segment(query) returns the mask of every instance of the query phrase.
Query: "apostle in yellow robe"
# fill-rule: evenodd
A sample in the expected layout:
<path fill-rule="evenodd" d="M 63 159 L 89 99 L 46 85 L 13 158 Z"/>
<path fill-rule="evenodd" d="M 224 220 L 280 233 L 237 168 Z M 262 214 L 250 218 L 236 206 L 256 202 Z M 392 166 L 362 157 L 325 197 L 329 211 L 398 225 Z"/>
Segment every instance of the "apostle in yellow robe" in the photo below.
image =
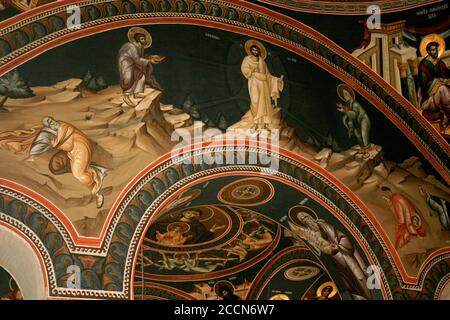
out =
<path fill-rule="evenodd" d="M 19 130 L 4 132 L 0 132 L 0 149 L 4 149 L 13 151 L 18 154 L 23 153 L 28 153 L 30 157 L 26 160 L 33 160 L 34 156 L 41 154 L 51 149 L 55 149 L 60 150 L 50 158 L 49 168 L 52 173 L 57 175 L 71 172 L 73 176 L 95 196 L 98 209 L 103 205 L 104 197 L 100 192 L 104 178 L 107 170 L 101 166 L 91 163 L 93 152 L 93 146 L 91 141 L 83 132 L 72 125 L 61 121 L 57 121 L 51 117 L 44 117 L 42 121 L 42 125 L 36 126 L 28 130 Z"/>

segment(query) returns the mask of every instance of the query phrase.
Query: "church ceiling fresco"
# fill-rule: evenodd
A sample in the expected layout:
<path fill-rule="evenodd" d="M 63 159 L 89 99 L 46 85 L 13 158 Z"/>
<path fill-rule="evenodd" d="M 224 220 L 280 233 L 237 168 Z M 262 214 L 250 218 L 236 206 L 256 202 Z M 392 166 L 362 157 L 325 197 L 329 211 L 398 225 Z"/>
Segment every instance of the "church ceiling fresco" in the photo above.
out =
<path fill-rule="evenodd" d="M 190 188 L 174 201 L 188 196 L 191 192 L 198 191 L 198 197 L 174 208 L 173 202 L 169 202 L 170 210 L 162 209 L 162 214 L 148 229 L 140 249 L 135 271 L 135 295 L 140 294 L 147 281 L 156 281 L 178 283 L 179 288 L 191 294 L 202 293 L 209 299 L 215 295 L 213 289 L 219 287 L 222 281 L 228 281 L 236 288 L 241 288 L 240 297 L 269 299 L 283 293 L 293 299 L 317 298 L 316 293 L 321 285 L 330 281 L 330 277 L 339 278 L 344 286 L 340 291 L 342 295 L 369 298 L 381 298 L 381 292 L 371 292 L 365 288 L 366 276 L 363 281 L 364 285 L 358 285 L 358 277 L 370 263 L 363 260 L 361 250 L 352 236 L 340 232 L 344 227 L 336 220 L 332 219 L 333 224 L 329 224 L 321 219 L 323 215 L 327 216 L 330 212 L 306 194 L 286 187 L 274 180 L 238 176 L 213 179 L 201 184 L 199 189 Z M 331 238 L 337 236 L 347 243 L 349 251 L 346 258 L 355 267 L 351 269 L 343 262 L 340 255 L 323 247 L 323 243 L 311 240 L 312 252 L 300 244 L 295 236 L 305 224 L 299 220 L 299 213 L 302 219 L 309 216 L 324 227 L 320 237 Z M 322 250 L 327 252 L 323 263 L 330 263 L 338 269 L 337 273 L 328 275 L 320 259 L 312 258 Z M 271 186 L 275 192 L 267 198 L 265 189 Z M 207 206 L 196 206 L 195 203 L 220 203 Z M 252 280 L 256 271 L 258 281 Z M 280 201 L 281 196 L 291 200 Z M 212 194 L 217 194 L 217 199 L 211 198 Z M 293 284 L 302 281 L 300 287 Z M 197 280 L 192 285 L 187 282 Z M 265 199 L 264 204 L 257 200 Z M 274 256 L 267 262 L 269 255 Z M 298 205 L 299 198 L 303 205 Z M 208 193 L 203 195 L 205 188 Z"/>
<path fill-rule="evenodd" d="M 382 8 L 381 22 L 375 29 L 363 25 L 367 1 L 256 1 L 132 0 L 128 1 L 33 2 L 26 8 L 9 1 L 0 11 L 0 89 L 0 293 L 3 299 L 55 299 L 59 298 L 165 300 L 330 300 L 448 299 L 450 266 L 449 164 L 450 146 L 448 18 L 443 12 L 446 5 L 439 1 L 369 2 Z M 343 26 L 330 29 L 333 20 Z"/>
<path fill-rule="evenodd" d="M 2 297 L 3 300 L 22 300 L 23 298 L 20 289 L 17 284 L 13 277 L 4 269 L 0 267 L 0 272 L 1 282 L 2 284 L 0 288 L 0 293 Z"/>
<path fill-rule="evenodd" d="M 295 11 L 308 12 L 322 14 L 354 15 L 366 14 L 368 11 L 372 11 L 374 7 L 370 8 L 370 6 L 378 6 L 376 10 L 380 10 L 385 13 L 403 11 L 414 8 L 418 8 L 435 3 L 440 3 L 440 0 L 420 1 L 415 0 L 395 1 L 381 1 L 373 0 L 369 1 L 359 0 L 292 0 L 258 0 L 261 2 Z"/>

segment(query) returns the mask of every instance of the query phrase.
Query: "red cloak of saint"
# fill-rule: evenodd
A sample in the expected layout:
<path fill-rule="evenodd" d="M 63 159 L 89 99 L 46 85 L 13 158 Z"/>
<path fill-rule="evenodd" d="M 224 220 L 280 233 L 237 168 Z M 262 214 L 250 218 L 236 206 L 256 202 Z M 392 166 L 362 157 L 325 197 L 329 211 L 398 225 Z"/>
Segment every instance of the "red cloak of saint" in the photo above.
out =
<path fill-rule="evenodd" d="M 399 249 L 405 245 L 410 241 L 411 235 L 424 237 L 426 234 L 426 226 L 424 223 L 423 218 L 411 202 L 404 196 L 398 193 L 393 193 L 390 199 L 391 203 L 391 210 L 395 217 L 397 221 L 395 232 L 395 248 Z"/>

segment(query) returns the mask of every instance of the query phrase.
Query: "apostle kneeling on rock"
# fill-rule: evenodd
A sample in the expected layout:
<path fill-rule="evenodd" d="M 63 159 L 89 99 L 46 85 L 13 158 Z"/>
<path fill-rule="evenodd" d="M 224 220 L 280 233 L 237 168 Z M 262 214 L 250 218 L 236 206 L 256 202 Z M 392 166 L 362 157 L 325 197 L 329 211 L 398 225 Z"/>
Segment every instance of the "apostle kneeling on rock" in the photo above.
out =
<path fill-rule="evenodd" d="M 131 107 L 135 107 L 135 103 L 130 98 L 131 94 L 135 99 L 142 98 L 145 87 L 145 83 L 147 83 L 153 88 L 161 91 L 162 90 L 160 85 L 154 77 L 152 64 L 157 64 L 165 60 L 165 57 L 157 55 L 145 55 L 144 50 L 152 45 L 152 37 L 144 28 L 134 27 L 128 31 L 128 37 L 129 41 L 120 48 L 118 55 L 118 64 L 120 76 L 120 84 L 123 91 L 123 99 L 126 104 Z"/>

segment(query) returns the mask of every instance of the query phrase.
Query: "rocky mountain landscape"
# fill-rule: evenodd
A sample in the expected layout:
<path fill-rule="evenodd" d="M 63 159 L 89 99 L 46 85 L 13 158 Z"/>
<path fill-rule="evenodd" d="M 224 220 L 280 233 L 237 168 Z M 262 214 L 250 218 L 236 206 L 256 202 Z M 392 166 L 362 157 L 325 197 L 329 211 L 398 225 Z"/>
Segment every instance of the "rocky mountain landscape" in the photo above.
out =
<path fill-rule="evenodd" d="M 33 87 L 35 97 L 24 99 L 10 99 L 6 105 L 7 111 L 0 114 L 0 124 L 3 131 L 29 128 L 41 122 L 42 117 L 47 116 L 70 123 L 85 133 L 95 144 L 93 162 L 110 169 L 104 182 L 103 191 L 105 202 L 101 211 L 96 208 L 94 199 L 85 188 L 69 174 L 55 176 L 49 172 L 48 161 L 55 152 L 48 152 L 35 158 L 32 162 L 26 160 L 26 155 L 20 156 L 4 150 L 0 150 L 0 169 L 3 177 L 23 184 L 46 197 L 62 210 L 76 225 L 81 235 L 94 236 L 99 234 L 106 216 L 115 199 L 130 180 L 150 163 L 171 150 L 175 143 L 171 141 L 171 133 L 175 128 L 189 124 L 190 116 L 178 109 L 160 103 L 161 92 L 146 88 L 145 98 L 136 100 L 137 106 L 132 109 L 122 102 L 120 86 L 113 86 L 96 93 L 85 89 L 82 80 L 71 79 L 48 87 Z"/>
<path fill-rule="evenodd" d="M 381 186 L 387 186 L 394 192 L 400 193 L 408 198 L 424 218 L 427 230 L 425 238 L 411 237 L 410 242 L 398 250 L 400 257 L 405 263 L 406 271 L 412 275 L 417 273 L 422 263 L 435 249 L 450 245 L 450 232 L 443 228 L 436 213 L 431 211 L 418 189 L 419 185 L 423 187 L 429 193 L 450 201 L 450 187 L 426 172 L 419 158 L 413 156 L 399 164 L 384 159 L 383 147 L 372 144 L 364 151 L 357 145 L 343 152 L 334 152 L 329 147 L 319 150 L 297 138 L 293 129 L 286 125 L 282 118 L 280 109 L 274 109 L 274 119 L 270 129 L 278 129 L 280 134 L 279 138 L 280 146 L 315 162 L 335 176 L 354 192 L 370 210 L 380 225 L 387 231 L 391 244 L 395 243 L 394 236 L 397 222 L 389 206 L 382 198 Z M 240 129 L 244 132 L 250 133 L 251 121 L 251 115 L 249 111 L 240 121 L 233 125 L 228 129 Z M 247 134 L 247 139 L 255 138 L 253 134 Z"/>
<path fill-rule="evenodd" d="M 23 184 L 47 198 L 63 211 L 75 225 L 79 233 L 86 236 L 98 236 L 108 212 L 121 191 L 132 178 L 159 157 L 171 151 L 178 141 L 171 141 L 173 130 L 183 128 L 193 133 L 195 120 L 180 107 L 160 103 L 162 92 L 147 88 L 144 93 L 144 98 L 134 100 L 136 107 L 129 107 L 123 102 L 120 87 L 116 85 L 97 92 L 88 90 L 81 79 L 71 79 L 48 87 L 33 87 L 34 97 L 23 99 L 9 99 L 5 105 L 6 111 L 0 112 L 0 126 L 2 131 L 27 129 L 41 122 L 42 117 L 47 116 L 70 123 L 85 133 L 95 144 L 93 162 L 110 169 L 102 187 L 106 202 L 101 209 L 97 209 L 93 197 L 71 174 L 52 175 L 48 168 L 48 163 L 54 151 L 36 157 L 34 161 L 27 161 L 27 155 L 16 155 L 10 151 L 0 150 L 0 170 L 2 177 Z M 384 185 L 407 196 L 420 212 L 426 221 L 427 229 L 426 241 L 417 237 L 412 237 L 410 242 L 399 250 L 400 257 L 411 262 L 404 264 L 411 267 L 407 271 L 414 274 L 427 254 L 435 248 L 449 245 L 449 231 L 443 230 L 436 214 L 431 212 L 418 190 L 418 185 L 422 185 L 427 191 L 450 201 L 450 188 L 431 175 L 427 175 L 419 159 L 412 157 L 399 164 L 384 160 L 383 147 L 372 144 L 364 153 L 358 146 L 338 153 L 329 148 L 320 150 L 300 140 L 293 129 L 283 121 L 281 109 L 275 107 L 271 130 L 278 129 L 280 146 L 315 162 L 333 174 L 351 189 L 366 205 L 388 233 L 393 243 L 396 221 L 388 205 L 381 197 L 380 186 Z M 236 123 L 226 130 L 240 130 L 248 140 L 258 138 L 250 130 L 252 117 L 249 111 Z M 217 129 L 214 139 L 224 138 L 224 132 Z M 195 125 L 206 129 L 207 125 L 197 121 Z"/>

